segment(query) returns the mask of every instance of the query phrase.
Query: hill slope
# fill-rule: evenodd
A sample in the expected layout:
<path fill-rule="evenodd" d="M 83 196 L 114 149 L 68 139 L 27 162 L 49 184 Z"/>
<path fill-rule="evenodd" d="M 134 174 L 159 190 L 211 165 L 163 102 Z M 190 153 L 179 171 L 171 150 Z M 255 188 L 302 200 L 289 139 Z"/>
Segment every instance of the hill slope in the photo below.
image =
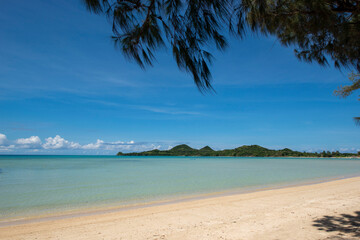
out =
<path fill-rule="evenodd" d="M 290 149 L 286 148 L 279 150 L 273 150 L 269 149 L 256 145 L 246 145 L 233 149 L 229 149 L 216 151 L 208 146 L 206 146 L 198 150 L 191 147 L 185 144 L 176 146 L 169 150 L 159 150 L 157 149 L 149 151 L 129 153 L 124 153 L 120 152 L 116 155 L 121 156 L 121 155 L 128 156 L 222 156 L 245 157 L 346 157 L 359 156 L 356 154 L 350 153 L 330 152 L 313 153 L 294 151 Z"/>

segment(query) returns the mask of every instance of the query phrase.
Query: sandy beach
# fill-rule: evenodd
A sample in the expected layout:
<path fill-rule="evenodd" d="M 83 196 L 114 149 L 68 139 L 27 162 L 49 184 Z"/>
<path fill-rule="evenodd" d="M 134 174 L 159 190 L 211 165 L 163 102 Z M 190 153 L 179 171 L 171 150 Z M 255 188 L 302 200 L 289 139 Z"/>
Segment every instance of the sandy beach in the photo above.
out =
<path fill-rule="evenodd" d="M 0 227 L 0 239 L 124 239 L 241 239 L 360 239 L 360 177 L 345 179 L 309 185 L 261 191 L 249 193 L 203 199 L 121 211 L 117 211 L 87 216 L 82 216 L 37 222 Z"/>

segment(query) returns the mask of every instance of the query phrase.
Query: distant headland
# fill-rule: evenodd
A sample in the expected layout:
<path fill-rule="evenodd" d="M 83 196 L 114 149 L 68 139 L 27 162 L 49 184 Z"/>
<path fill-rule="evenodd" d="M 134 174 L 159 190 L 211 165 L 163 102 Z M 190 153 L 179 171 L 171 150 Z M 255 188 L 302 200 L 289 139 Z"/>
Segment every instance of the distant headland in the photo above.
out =
<path fill-rule="evenodd" d="M 333 152 L 329 152 L 331 151 L 317 153 L 294 151 L 288 148 L 277 150 L 268 149 L 257 145 L 246 145 L 236 148 L 232 149 L 218 150 L 219 151 L 214 150 L 208 146 L 206 146 L 200 149 L 195 149 L 185 144 L 184 144 L 173 147 L 173 148 L 169 150 L 160 150 L 156 149 L 148 151 L 141 152 L 125 153 L 120 152 L 116 155 L 121 156 L 216 156 L 239 157 L 360 157 L 360 152 L 356 153 L 340 153 L 339 151 Z"/>

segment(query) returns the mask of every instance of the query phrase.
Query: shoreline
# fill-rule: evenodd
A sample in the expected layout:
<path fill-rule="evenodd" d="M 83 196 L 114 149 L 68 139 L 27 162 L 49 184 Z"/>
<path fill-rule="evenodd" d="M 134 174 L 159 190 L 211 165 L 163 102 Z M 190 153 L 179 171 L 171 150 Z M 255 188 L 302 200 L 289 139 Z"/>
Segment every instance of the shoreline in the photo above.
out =
<path fill-rule="evenodd" d="M 31 223 L 48 222 L 46 221 L 59 220 L 81 217 L 94 216 L 103 214 L 120 212 L 137 209 L 152 208 L 150 207 L 164 206 L 179 203 L 184 203 L 193 201 L 202 200 L 247 194 L 282 189 L 315 185 L 324 183 L 337 181 L 345 179 L 358 178 L 360 179 L 360 174 L 354 174 L 346 176 L 329 177 L 302 181 L 291 183 L 284 183 L 259 186 L 253 186 L 231 189 L 216 192 L 187 194 L 183 195 L 165 197 L 159 200 L 148 201 L 124 204 L 111 204 L 107 207 L 91 207 L 80 209 L 67 210 L 45 214 L 22 216 L 16 216 L 18 217 L 0 219 L 0 228 L 10 226 L 14 226 Z"/>
<path fill-rule="evenodd" d="M 353 221 L 360 218 L 360 177 L 351 177 L 343 179 L 297 186 L 275 189 L 266 189 L 261 191 L 177 202 L 169 204 L 161 204 L 140 208 L 133 208 L 120 211 L 111 211 L 89 215 L 47 219 L 45 221 L 29 222 L 23 224 L 0 227 L 0 239 L 88 239 L 209 239 L 310 239 L 330 239 L 335 236 L 347 237 L 333 239 L 357 239 L 359 232 L 355 229 L 334 228 L 334 224 L 344 218 L 348 221 Z M 329 219 L 334 219 L 329 226 L 325 225 Z M 331 230 L 326 231 L 327 227 Z"/>
<path fill-rule="evenodd" d="M 353 177 L 344 179 L 312 184 L 276 189 L 270 189 L 248 193 L 208 198 L 176 203 L 139 208 L 127 209 L 126 211 L 106 212 L 99 214 L 47 220 L 42 222 L 30 222 L 18 225 L 0 227 L 0 239 L 95 239 L 251 239 L 329 239 L 340 236 L 345 238 L 333 238 L 337 239 L 358 239 L 359 235 L 358 228 L 351 228 L 350 221 L 360 221 L 360 177 Z M 341 225 L 341 220 L 348 222 Z"/>
<path fill-rule="evenodd" d="M 125 155 L 97 155 L 89 154 L 91 155 L 77 154 L 45 154 L 0 154 L 0 157 L 8 157 L 25 156 L 23 157 L 30 156 L 43 156 L 41 157 L 52 156 L 69 157 L 76 156 L 97 157 L 198 157 L 203 158 L 201 157 L 208 158 L 218 157 L 231 158 L 298 158 L 302 159 L 300 158 L 308 159 L 306 158 L 331 159 L 360 159 L 360 156 L 355 156 L 357 155 L 352 156 L 342 157 L 329 157 L 297 156 L 214 156 L 192 155 L 175 155 L 177 156 L 169 155 L 129 155 L 123 154 Z"/>
<path fill-rule="evenodd" d="M 175 155 L 177 156 L 171 155 L 129 155 L 123 154 L 125 155 L 113 155 L 116 157 L 190 157 L 209 158 L 214 158 L 218 157 L 223 158 L 292 158 L 307 159 L 307 158 L 314 159 L 312 158 L 319 159 L 360 159 L 360 156 L 339 157 L 317 157 L 297 156 L 209 156 L 189 155 Z M 107 156 L 109 155 L 105 155 L 103 156 Z"/>
<path fill-rule="evenodd" d="M 358 178 L 360 179 L 360 173 L 345 176 L 329 177 L 302 181 L 291 183 L 285 183 L 257 186 L 251 186 L 214 192 L 193 194 L 186 194 L 182 195 L 165 197 L 159 200 L 154 200 L 124 204 L 109 204 L 109 206 L 81 208 L 79 209 L 66 210 L 45 214 L 22 216 L 15 217 L 6 219 L 7 218 L 0 219 L 0 230 L 2 227 L 15 226 L 25 224 L 47 222 L 47 221 L 60 220 L 81 217 L 93 216 L 127 211 L 131 210 L 148 208 L 160 206 L 164 206 L 173 204 L 190 202 L 193 201 L 202 200 L 247 194 L 282 189 L 313 185 L 341 180 L 345 179 Z"/>

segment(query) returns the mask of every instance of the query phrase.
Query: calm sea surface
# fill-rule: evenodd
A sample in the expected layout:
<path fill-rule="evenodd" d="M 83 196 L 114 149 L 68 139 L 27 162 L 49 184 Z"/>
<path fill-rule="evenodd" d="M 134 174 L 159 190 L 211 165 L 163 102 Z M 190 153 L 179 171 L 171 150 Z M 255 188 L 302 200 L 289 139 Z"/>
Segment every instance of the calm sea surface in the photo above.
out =
<path fill-rule="evenodd" d="M 201 157 L 124 157 L 102 156 L 0 156 L 0 220 L 35 215 L 49 214 L 86 208 L 113 206 L 147 202 L 156 200 L 169 199 L 199 194 L 223 191 L 237 191 L 279 186 L 323 180 L 331 178 L 360 175 L 360 160 L 350 159 L 257 158 Z"/>

